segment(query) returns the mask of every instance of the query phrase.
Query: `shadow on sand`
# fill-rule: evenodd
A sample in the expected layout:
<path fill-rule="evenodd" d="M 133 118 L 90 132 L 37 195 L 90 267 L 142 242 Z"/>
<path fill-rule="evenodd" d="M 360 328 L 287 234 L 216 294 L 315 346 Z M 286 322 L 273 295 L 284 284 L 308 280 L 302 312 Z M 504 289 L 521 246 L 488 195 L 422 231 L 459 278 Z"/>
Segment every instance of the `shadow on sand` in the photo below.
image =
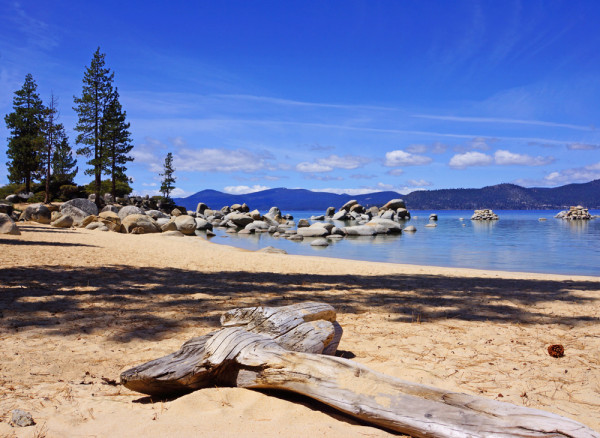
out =
<path fill-rule="evenodd" d="M 311 300 L 328 302 L 341 313 L 361 313 L 368 309 L 387 313 L 397 321 L 412 322 L 417 316 L 423 323 L 452 318 L 463 320 L 509 322 L 525 324 L 564 324 L 574 326 L 581 323 L 600 322 L 599 315 L 573 316 L 544 313 L 534 306 L 557 301 L 575 304 L 585 304 L 595 299 L 580 297 L 579 291 L 600 291 L 600 282 L 452 277 L 402 274 L 382 276 L 313 275 L 237 272 L 205 273 L 191 270 L 143 268 L 118 265 L 99 268 L 82 267 L 63 269 L 57 266 L 27 267 L 0 269 L 0 331 L 15 331 L 42 326 L 53 335 L 64 335 L 105 330 L 113 340 L 124 342 L 137 338 L 153 340 L 165 337 L 182 327 L 218 327 L 220 313 L 235 307 L 259 305 L 276 306 Z"/>

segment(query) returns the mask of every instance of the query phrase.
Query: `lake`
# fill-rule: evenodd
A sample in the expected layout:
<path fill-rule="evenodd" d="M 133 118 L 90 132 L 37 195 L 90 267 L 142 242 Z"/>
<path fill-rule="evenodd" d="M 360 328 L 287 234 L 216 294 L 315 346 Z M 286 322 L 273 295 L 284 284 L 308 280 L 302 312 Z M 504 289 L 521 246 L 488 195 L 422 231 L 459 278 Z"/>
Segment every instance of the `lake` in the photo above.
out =
<path fill-rule="evenodd" d="M 500 216 L 498 221 L 486 222 L 470 221 L 473 211 L 452 210 L 424 211 L 411 210 L 412 219 L 404 226 L 415 225 L 417 232 L 398 235 L 379 235 L 372 237 L 348 237 L 331 243 L 329 247 L 310 247 L 311 237 L 296 243 L 283 238 L 275 238 L 267 233 L 240 236 L 215 229 L 216 236 L 210 241 L 255 251 L 268 246 L 284 249 L 290 254 L 308 255 L 380 262 L 496 270 L 581 275 L 600 275 L 600 218 L 587 221 L 569 221 L 553 218 L 559 210 L 510 211 L 494 210 Z M 323 214 L 323 211 L 289 211 L 282 213 L 294 215 L 294 220 Z M 438 215 L 437 228 L 427 228 L 430 212 Z M 591 215 L 599 215 L 600 211 L 591 209 Z"/>

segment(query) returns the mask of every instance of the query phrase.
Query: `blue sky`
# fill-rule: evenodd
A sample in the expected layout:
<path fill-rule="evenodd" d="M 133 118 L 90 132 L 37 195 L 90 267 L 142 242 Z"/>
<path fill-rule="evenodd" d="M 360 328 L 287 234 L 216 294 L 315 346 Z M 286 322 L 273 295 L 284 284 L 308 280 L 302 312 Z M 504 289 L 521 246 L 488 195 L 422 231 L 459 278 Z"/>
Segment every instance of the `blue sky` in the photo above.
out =
<path fill-rule="evenodd" d="M 72 109 L 74 95 L 80 95 L 83 73 L 98 45 L 112 69 L 133 134 L 135 160 L 129 171 L 136 193 L 155 193 L 160 183 L 159 174 L 167 152 L 173 152 L 177 181 L 175 195 L 185 196 L 207 188 L 236 193 L 282 187 L 352 193 L 391 190 L 407 193 L 414 190 L 482 186 L 508 182 L 529 186 L 554 186 L 600 178 L 600 1 L 339 1 L 59 2 L 3 0 L 0 4 L 0 114 L 11 112 L 13 92 L 22 86 L 26 73 L 32 73 L 45 101 L 52 91 L 58 96 L 61 115 L 74 147 L 76 115 Z M 0 156 L 5 163 L 7 129 L 0 123 Z M 5 166 L 0 164 L 0 185 L 7 182 Z M 76 182 L 86 183 L 92 180 L 81 171 Z M 79 158 L 80 171 L 86 159 Z"/>

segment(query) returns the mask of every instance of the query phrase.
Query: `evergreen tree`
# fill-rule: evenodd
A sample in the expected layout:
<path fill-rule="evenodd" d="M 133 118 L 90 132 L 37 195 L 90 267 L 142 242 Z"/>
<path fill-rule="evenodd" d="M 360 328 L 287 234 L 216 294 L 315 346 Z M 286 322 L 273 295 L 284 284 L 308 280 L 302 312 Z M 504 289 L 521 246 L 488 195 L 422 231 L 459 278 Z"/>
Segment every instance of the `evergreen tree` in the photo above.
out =
<path fill-rule="evenodd" d="M 111 176 L 111 193 L 114 200 L 116 197 L 116 184 L 118 181 L 125 182 L 130 182 L 125 173 L 127 169 L 125 165 L 130 161 L 134 161 L 132 157 L 127 155 L 133 147 L 129 130 L 130 124 L 126 122 L 126 113 L 123 109 L 119 101 L 118 89 L 115 89 L 111 102 L 107 108 L 102 122 L 104 139 L 107 160 L 105 164 L 104 173 Z"/>
<path fill-rule="evenodd" d="M 84 172 L 88 175 L 93 175 L 96 189 L 96 204 L 100 207 L 101 175 L 106 165 L 107 159 L 105 140 L 106 134 L 106 124 L 102 122 L 113 96 L 113 90 L 112 83 L 115 75 L 105 65 L 105 54 L 100 53 L 99 47 L 94 54 L 90 65 L 84 73 L 83 84 L 81 97 L 74 96 L 75 109 L 79 118 L 75 130 L 79 133 L 76 138 L 76 144 L 84 145 L 76 151 L 77 153 L 91 158 L 87 163 L 92 167 Z"/>
<path fill-rule="evenodd" d="M 51 95 L 49 104 L 45 109 L 45 117 L 44 136 L 45 140 L 43 149 L 41 151 L 41 156 L 45 169 L 45 198 L 44 202 L 47 203 L 51 201 L 50 196 L 50 190 L 51 170 L 54 159 L 54 155 L 59 144 L 67 138 L 62 124 L 57 122 L 59 114 L 57 107 L 57 100 L 53 93 Z"/>
<path fill-rule="evenodd" d="M 71 148 L 68 142 L 68 138 L 65 134 L 57 145 L 53 155 L 52 166 L 52 179 L 56 182 L 62 184 L 60 185 L 72 184 L 78 169 L 76 166 L 77 161 L 73 157 Z"/>
<path fill-rule="evenodd" d="M 37 85 L 31 74 L 27 74 L 22 88 L 16 92 L 13 101 L 13 112 L 5 116 L 6 125 L 11 135 L 8 139 L 7 156 L 9 160 L 6 164 L 9 173 L 8 178 L 11 183 L 25 183 L 25 192 L 31 192 L 31 182 L 38 177 L 41 169 L 41 152 L 44 142 L 43 130 L 44 126 L 44 106 L 37 92 Z"/>
<path fill-rule="evenodd" d="M 163 173 L 159 175 L 163 177 L 161 184 L 160 190 L 163 195 L 166 199 L 169 199 L 169 195 L 175 187 L 174 186 L 176 179 L 173 175 L 175 171 L 173 167 L 173 157 L 170 151 L 165 158 L 164 167 Z"/>

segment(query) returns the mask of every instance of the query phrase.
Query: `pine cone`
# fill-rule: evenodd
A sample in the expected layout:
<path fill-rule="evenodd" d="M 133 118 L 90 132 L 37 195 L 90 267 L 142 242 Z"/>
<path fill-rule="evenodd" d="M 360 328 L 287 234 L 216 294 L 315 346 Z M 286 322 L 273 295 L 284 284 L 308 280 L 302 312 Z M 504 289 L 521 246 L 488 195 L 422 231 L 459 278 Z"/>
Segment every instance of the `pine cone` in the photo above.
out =
<path fill-rule="evenodd" d="M 548 348 L 548 352 L 550 356 L 557 358 L 565 356 L 564 355 L 564 348 L 562 345 L 558 344 L 553 344 L 555 345 L 550 345 Z"/>

